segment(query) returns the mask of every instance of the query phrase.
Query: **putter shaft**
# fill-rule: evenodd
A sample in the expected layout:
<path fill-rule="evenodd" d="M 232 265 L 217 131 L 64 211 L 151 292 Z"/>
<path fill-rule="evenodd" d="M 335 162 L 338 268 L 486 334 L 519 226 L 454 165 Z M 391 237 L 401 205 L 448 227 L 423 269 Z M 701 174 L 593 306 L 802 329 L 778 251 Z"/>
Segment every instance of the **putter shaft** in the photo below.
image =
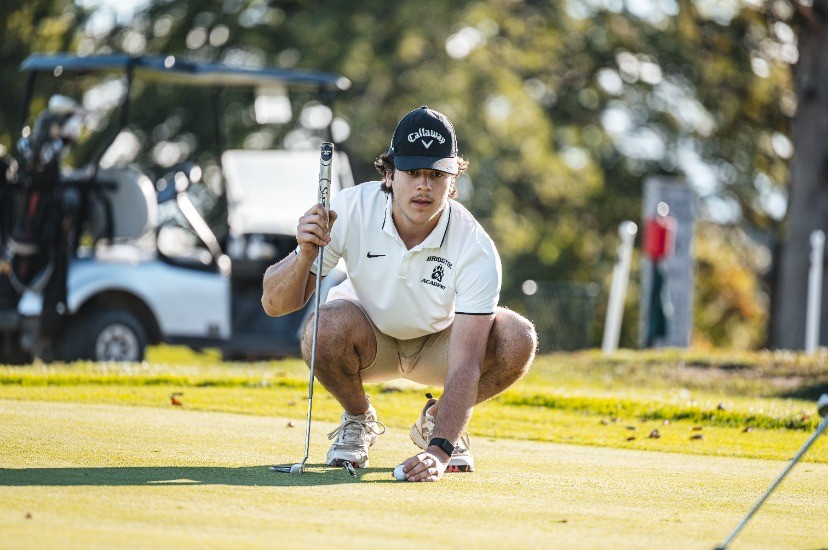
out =
<path fill-rule="evenodd" d="M 316 280 L 314 302 L 314 315 L 312 329 L 312 335 L 311 354 L 309 368 L 308 399 L 304 455 L 300 463 L 296 464 L 302 471 L 309 456 L 313 393 L 314 387 L 316 354 L 318 334 L 318 320 L 321 301 L 321 285 L 324 254 L 324 246 L 319 246 L 316 264 Z M 322 205 L 327 215 L 330 209 L 330 195 L 331 171 L 333 156 L 333 143 L 322 143 L 321 150 L 318 197 L 318 204 Z M 273 470 L 285 473 L 291 473 L 291 467 L 272 467 Z"/>
<path fill-rule="evenodd" d="M 736 536 L 791 470 L 816 440 L 828 427 L 828 415 L 821 422 L 813 434 L 805 443 L 791 460 L 786 468 L 760 498 L 742 521 L 737 526 L 724 542 L 720 545 L 716 547 L 716 550 L 724 550 Z"/>
<path fill-rule="evenodd" d="M 311 355 L 309 369 L 308 398 L 306 425 L 305 450 L 301 463 L 303 467 L 309 456 L 309 450 L 312 412 L 312 405 L 315 375 L 315 364 L 318 333 L 318 319 L 321 297 L 321 277 L 324 254 L 324 247 L 320 247 L 317 259 L 317 271 L 315 295 L 314 314 L 312 333 L 312 338 Z"/>

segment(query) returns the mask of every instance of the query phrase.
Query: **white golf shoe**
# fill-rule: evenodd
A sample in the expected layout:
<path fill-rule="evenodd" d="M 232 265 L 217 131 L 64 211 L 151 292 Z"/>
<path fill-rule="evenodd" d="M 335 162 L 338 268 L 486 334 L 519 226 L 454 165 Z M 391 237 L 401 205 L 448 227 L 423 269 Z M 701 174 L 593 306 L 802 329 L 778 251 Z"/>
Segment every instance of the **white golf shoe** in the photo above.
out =
<path fill-rule="evenodd" d="M 376 419 L 376 412 L 373 406 L 369 402 L 369 409 L 364 415 L 353 415 L 343 412 L 339 427 L 327 435 L 329 439 L 335 439 L 327 454 L 327 464 L 333 466 L 343 466 L 347 462 L 356 468 L 363 468 L 368 466 L 368 449 L 376 442 L 377 438 L 385 432 L 386 428 L 384 424 Z"/>
<path fill-rule="evenodd" d="M 410 437 L 415 445 L 424 450 L 426 449 L 434 431 L 435 417 L 427 412 L 430 407 L 437 402 L 429 392 L 426 396 L 428 400 L 426 404 L 423 408 L 420 416 L 410 430 Z M 457 442 L 445 472 L 474 472 L 474 460 L 470 450 L 470 442 L 468 433 L 464 432 L 461 436 L 460 441 Z"/>

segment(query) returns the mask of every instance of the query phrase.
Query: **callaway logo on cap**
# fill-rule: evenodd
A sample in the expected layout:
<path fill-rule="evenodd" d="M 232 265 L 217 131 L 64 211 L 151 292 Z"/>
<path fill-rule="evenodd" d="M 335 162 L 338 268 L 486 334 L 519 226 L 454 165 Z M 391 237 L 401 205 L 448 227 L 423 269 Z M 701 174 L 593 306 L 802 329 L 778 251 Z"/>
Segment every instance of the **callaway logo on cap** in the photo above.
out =
<path fill-rule="evenodd" d="M 423 106 L 405 115 L 399 122 L 394 132 L 388 154 L 393 156 L 395 167 L 401 170 L 432 169 L 456 175 L 459 171 L 457 159 L 457 141 L 453 126 L 446 116 L 425 106 Z"/>

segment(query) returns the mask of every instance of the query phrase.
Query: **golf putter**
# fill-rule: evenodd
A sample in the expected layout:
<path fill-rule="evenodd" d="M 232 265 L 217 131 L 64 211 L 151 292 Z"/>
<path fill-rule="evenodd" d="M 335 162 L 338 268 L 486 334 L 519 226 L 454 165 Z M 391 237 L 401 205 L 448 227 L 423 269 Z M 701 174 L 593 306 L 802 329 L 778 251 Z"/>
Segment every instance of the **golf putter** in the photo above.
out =
<path fill-rule="evenodd" d="M 817 403 L 818 412 L 822 419 L 816 430 L 808 440 L 803 445 L 784 470 L 760 498 L 746 516 L 737 526 L 724 542 L 715 548 L 718 550 L 725 550 L 727 547 L 765 501 L 807 451 L 816 440 L 828 427 L 828 394 L 822 394 Z"/>
<path fill-rule="evenodd" d="M 305 441 L 304 455 L 301 462 L 293 465 L 271 466 L 271 470 L 282 473 L 299 474 L 304 473 L 304 467 L 309 455 L 313 391 L 315 375 L 315 365 L 318 334 L 318 318 L 319 314 L 324 247 L 319 246 L 316 267 L 316 285 L 314 301 L 314 315 L 312 331 L 312 343 L 309 370 L 308 399 Z M 318 185 L 318 204 L 322 205 L 327 215 L 330 208 L 330 195 L 331 173 L 333 154 L 333 143 L 322 143 L 320 157 L 320 169 Z"/>

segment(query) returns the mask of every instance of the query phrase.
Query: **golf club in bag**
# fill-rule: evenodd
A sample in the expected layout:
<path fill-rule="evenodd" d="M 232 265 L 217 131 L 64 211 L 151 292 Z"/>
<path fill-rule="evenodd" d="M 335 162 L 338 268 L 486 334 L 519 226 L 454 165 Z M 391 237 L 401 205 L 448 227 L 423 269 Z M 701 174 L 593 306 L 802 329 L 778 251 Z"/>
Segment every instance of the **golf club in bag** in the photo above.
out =
<path fill-rule="evenodd" d="M 716 550 L 724 550 L 732 541 L 750 519 L 791 470 L 823 432 L 828 428 L 828 394 L 822 394 L 817 403 L 817 408 L 822 420 L 813 434 L 805 443 L 791 460 L 786 468 L 760 498 L 746 516 L 737 526 L 723 543 L 716 547 Z"/>
<path fill-rule="evenodd" d="M 319 246 L 316 267 L 316 284 L 314 300 L 314 314 L 312 332 L 312 343 L 309 370 L 308 397 L 305 442 L 304 455 L 301 462 L 293 465 L 277 466 L 270 466 L 271 470 L 282 473 L 299 474 L 303 473 L 305 464 L 309 455 L 312 405 L 315 371 L 314 373 L 318 335 L 318 320 L 321 297 L 321 287 L 324 247 Z M 333 144 L 326 142 L 321 145 L 319 178 L 318 185 L 318 204 L 322 205 L 327 215 L 330 208 L 330 191 L 333 154 Z"/>
<path fill-rule="evenodd" d="M 55 95 L 49 99 L 48 108 L 37 116 L 31 129 L 24 129 L 18 142 L 16 159 L 18 168 L 14 182 L 5 181 L 0 190 L 0 207 L 3 217 L 0 223 L 0 270 L 0 307 L 15 309 L 23 293 L 29 289 L 44 297 L 39 329 L 42 336 L 57 336 L 64 330 L 67 313 L 67 270 L 69 255 L 77 248 L 76 231 L 81 222 L 82 201 L 80 190 L 67 182 L 61 172 L 61 161 L 67 149 L 81 134 L 85 112 L 79 104 L 67 96 Z"/>

